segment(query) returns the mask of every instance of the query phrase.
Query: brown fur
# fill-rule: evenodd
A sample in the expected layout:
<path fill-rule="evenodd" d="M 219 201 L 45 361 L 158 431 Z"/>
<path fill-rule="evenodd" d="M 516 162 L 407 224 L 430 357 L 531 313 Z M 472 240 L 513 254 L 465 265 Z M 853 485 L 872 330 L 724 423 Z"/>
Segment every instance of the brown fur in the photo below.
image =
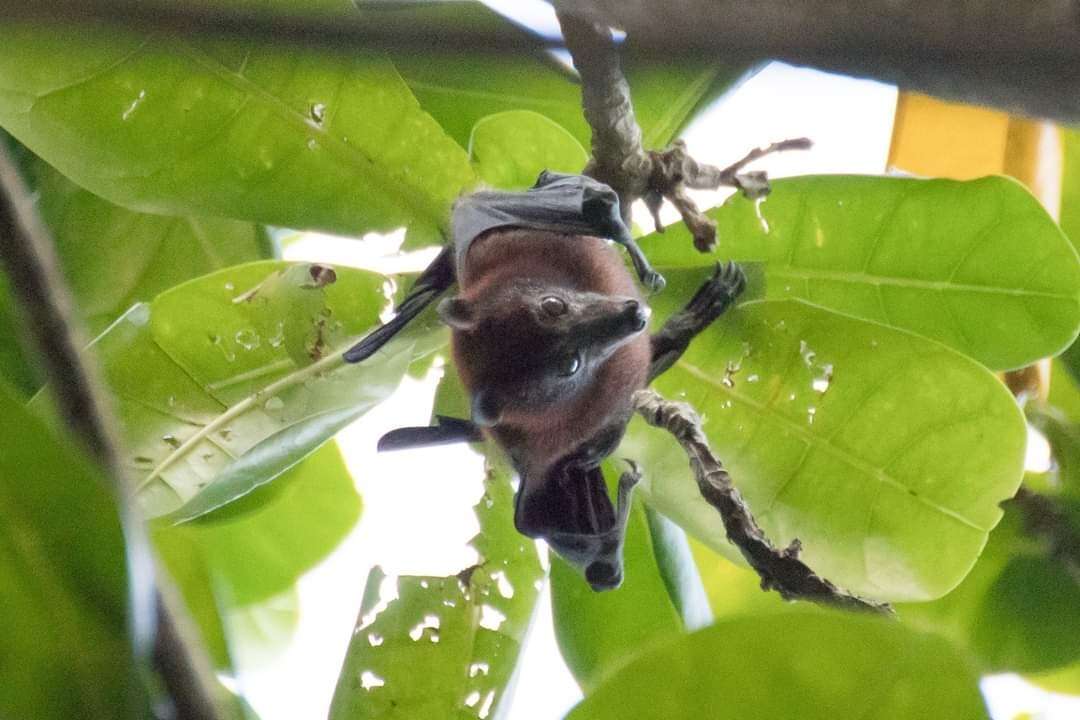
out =
<path fill-rule="evenodd" d="M 619 252 L 603 239 L 529 230 L 496 230 L 474 241 L 459 273 L 459 296 L 487 313 L 499 290 L 521 278 L 570 289 L 631 298 L 641 301 L 641 295 Z M 487 433 L 508 452 L 522 471 L 540 474 L 550 463 L 581 446 L 605 426 L 628 419 L 631 412 L 631 395 L 646 384 L 651 354 L 649 336 L 642 331 L 621 346 L 595 370 L 586 390 L 574 397 L 559 401 L 539 412 L 509 412 Z M 471 396 L 483 382 L 480 358 L 489 343 L 501 343 L 505 338 L 455 330 L 452 339 L 453 356 L 463 383 Z"/>

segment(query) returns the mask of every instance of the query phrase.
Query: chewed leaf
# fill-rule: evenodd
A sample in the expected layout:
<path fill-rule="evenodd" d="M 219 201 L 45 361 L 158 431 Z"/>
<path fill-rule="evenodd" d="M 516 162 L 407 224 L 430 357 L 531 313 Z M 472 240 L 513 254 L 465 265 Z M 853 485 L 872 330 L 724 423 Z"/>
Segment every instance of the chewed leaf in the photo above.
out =
<path fill-rule="evenodd" d="M 209 495 L 183 515 L 189 518 L 217 507 L 280 475 L 322 444 L 348 420 L 363 413 L 389 395 L 397 385 L 411 359 L 411 343 L 403 340 L 363 365 L 344 367 L 339 352 L 347 343 L 373 326 L 384 303 L 381 275 L 355 270 L 340 270 L 335 284 L 280 292 L 295 302 L 288 307 L 253 297 L 250 292 L 268 279 L 291 266 L 280 262 L 260 262 L 235 267 L 193 280 L 163 293 L 151 303 L 136 305 L 93 343 L 116 397 L 130 474 L 137 479 L 138 499 L 151 517 L 173 512 L 205 490 Z M 292 357 L 285 347 L 283 323 L 305 323 L 322 338 L 319 356 Z M 296 278 L 309 277 L 310 266 L 302 265 Z M 310 293 L 315 302 L 294 300 L 302 293 Z"/>
<path fill-rule="evenodd" d="M 662 394 L 691 403 L 706 419 L 704 431 L 768 536 L 779 547 L 799 538 L 806 562 L 825 577 L 855 593 L 886 600 L 924 600 L 940 596 L 956 585 L 971 567 L 1002 512 L 997 504 L 1013 495 L 1021 479 L 1026 435 L 1022 416 L 1006 388 L 980 365 L 940 344 L 903 331 L 841 315 L 796 301 L 765 301 L 741 305 L 696 339 L 682 359 L 655 383 Z M 666 438 L 635 423 L 625 452 L 650 469 L 641 486 L 649 502 L 715 549 L 733 554 L 717 514 L 699 495 L 681 450 Z M 671 295 L 689 293 L 697 274 L 684 271 L 668 274 Z"/>
<path fill-rule="evenodd" d="M 338 682 L 330 712 L 330 720 L 357 720 L 363 718 L 497 718 L 536 604 L 542 573 L 534 542 L 517 534 L 513 527 L 513 493 L 505 473 L 489 473 L 482 500 L 475 508 L 482 530 L 473 543 L 480 554 L 480 563 L 452 577 L 387 577 L 376 567 L 369 576 L 364 604 Z"/>
<path fill-rule="evenodd" d="M 725 259 L 764 261 L 769 299 L 798 298 L 840 312 L 918 333 L 951 346 L 993 369 L 1011 369 L 1063 350 L 1080 330 L 1080 260 L 1072 245 L 1038 202 L 1018 183 L 999 176 L 966 182 L 872 177 L 823 176 L 775 180 L 768 198 L 755 203 L 736 195 L 708 214 L 718 222 L 719 251 Z M 684 225 L 678 223 L 662 236 L 643 238 L 642 247 L 662 273 L 673 267 L 707 267 L 716 259 L 695 252 Z"/>
<path fill-rule="evenodd" d="M 409 225 L 444 228 L 451 201 L 475 181 L 463 150 L 424 112 L 388 60 L 363 52 L 319 55 L 292 48 L 256 43 L 191 43 L 83 28 L 71 31 L 8 24 L 0 35 L 0 123 L 23 143 L 81 185 L 120 205 L 161 213 L 227 216 L 277 225 L 354 234 Z"/>

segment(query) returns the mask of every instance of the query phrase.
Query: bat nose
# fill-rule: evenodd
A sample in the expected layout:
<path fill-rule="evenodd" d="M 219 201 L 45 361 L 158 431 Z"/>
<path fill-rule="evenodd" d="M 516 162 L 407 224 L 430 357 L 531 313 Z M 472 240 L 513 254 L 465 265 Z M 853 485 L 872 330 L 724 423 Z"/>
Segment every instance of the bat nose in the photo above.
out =
<path fill-rule="evenodd" d="M 596 592 L 618 588 L 622 581 L 622 570 L 616 564 L 603 560 L 597 560 L 588 565 L 585 571 L 586 580 Z"/>
<path fill-rule="evenodd" d="M 641 303 L 637 300 L 632 299 L 626 301 L 624 305 L 626 313 L 632 320 L 635 331 L 639 331 L 644 329 L 651 314 L 651 308 Z"/>

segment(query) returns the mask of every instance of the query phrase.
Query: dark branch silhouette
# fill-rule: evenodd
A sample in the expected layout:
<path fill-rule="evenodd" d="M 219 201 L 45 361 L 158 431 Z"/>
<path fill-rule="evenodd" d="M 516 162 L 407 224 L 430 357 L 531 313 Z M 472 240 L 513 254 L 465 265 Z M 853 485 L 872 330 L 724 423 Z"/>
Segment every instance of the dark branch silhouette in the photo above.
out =
<path fill-rule="evenodd" d="M 796 539 L 785 549 L 777 549 L 764 534 L 721 463 L 712 452 L 701 428 L 701 419 L 687 403 L 667 401 L 654 391 L 648 389 L 638 393 L 635 399 L 636 411 L 652 426 L 667 430 L 686 452 L 701 494 L 720 514 L 728 537 L 759 576 L 763 590 L 775 590 L 786 600 L 804 600 L 845 609 L 864 611 L 887 615 L 893 612 L 888 604 L 860 598 L 845 591 L 818 575 L 798 558 L 802 545 Z"/>
<path fill-rule="evenodd" d="M 54 404 L 66 427 L 112 482 L 129 553 L 148 556 L 150 552 L 140 518 L 134 511 L 131 487 L 119 461 L 112 414 L 91 360 L 80 351 L 86 344 L 74 314 L 72 298 L 59 268 L 51 236 L 35 210 L 33 200 L 5 146 L 0 142 L 0 261 L 10 280 L 11 291 L 36 346 Z M 132 575 L 129 579 L 136 595 L 152 595 L 156 606 L 156 618 L 135 618 L 134 627 L 158 627 L 154 636 L 153 661 L 175 705 L 178 720 L 214 720 L 219 717 L 210 686 L 212 673 L 197 666 L 192 650 L 183 641 L 174 618 L 151 577 Z M 137 569 L 147 563 L 131 562 L 128 568 Z M 137 612 L 139 603 L 132 603 Z"/>

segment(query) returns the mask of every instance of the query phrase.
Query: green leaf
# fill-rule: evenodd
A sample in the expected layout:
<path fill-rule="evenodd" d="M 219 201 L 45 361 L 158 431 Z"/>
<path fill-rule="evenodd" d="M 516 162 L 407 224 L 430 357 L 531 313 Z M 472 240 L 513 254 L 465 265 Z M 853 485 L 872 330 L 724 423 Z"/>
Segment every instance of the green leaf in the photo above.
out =
<path fill-rule="evenodd" d="M 851 615 L 794 613 L 780 616 L 742 618 L 722 622 L 650 651 L 614 676 L 568 715 L 568 720 L 588 720 L 650 718 L 696 718 L 754 720 L 834 720 L 838 718 L 873 718 L 877 720 L 909 720 L 913 718 L 949 718 L 953 720 L 985 720 L 988 716 L 979 693 L 976 677 L 953 648 L 939 638 L 917 634 L 892 621 Z"/>
<path fill-rule="evenodd" d="M 1080 604 L 1080 588 L 1063 564 L 1024 531 L 1022 516 L 1014 504 L 1008 503 L 1004 521 L 991 533 L 989 542 L 978 562 L 961 585 L 944 597 L 933 602 L 898 606 L 897 610 L 904 621 L 916 627 L 941 633 L 969 652 L 976 661 L 981 672 L 1046 672 L 1080 661 L 1080 618 L 1075 611 Z"/>
<path fill-rule="evenodd" d="M 218 607 L 226 609 L 248 605 L 278 594 L 291 587 L 300 576 L 330 553 L 355 525 L 360 516 L 361 504 L 350 475 L 335 444 L 329 442 L 275 480 L 225 507 L 196 521 L 177 526 L 160 525 L 155 531 L 155 540 L 171 569 L 176 558 L 165 550 L 178 542 L 180 547 L 194 545 L 207 568 Z"/>
<path fill-rule="evenodd" d="M 483 118 L 474 127 L 469 146 L 472 160 L 481 179 L 493 187 L 510 190 L 523 190 L 533 186 L 541 171 L 546 170 L 571 174 L 580 173 L 588 160 L 588 154 L 578 141 L 562 127 L 540 114 L 529 111 L 508 111 Z"/>
<path fill-rule="evenodd" d="M 77 186 L 9 138 L 21 156 L 24 178 L 35 194 L 37 211 L 51 232 L 55 248 L 74 300 L 76 309 L 90 333 L 96 335 L 136 302 L 147 301 L 166 289 L 197 276 L 238 263 L 266 258 L 272 254 L 264 232 L 250 223 L 203 217 L 179 217 L 140 213 L 116 206 Z M 28 393 L 40 387 L 30 363 L 23 359 L 16 332 L 16 320 L 6 292 L 7 279 L 0 276 L 0 370 Z"/>
<path fill-rule="evenodd" d="M 331 707 L 330 720 L 369 718 L 401 719 L 499 717 L 504 700 L 531 617 L 543 575 L 533 542 L 517 534 L 512 525 L 513 495 L 506 473 L 491 473 L 485 484 L 485 495 L 476 507 L 482 533 L 473 541 L 482 562 L 455 577 L 439 578 L 404 577 L 388 580 L 377 567 L 369 576 L 364 607 L 345 660 Z M 383 583 L 395 583 L 397 598 L 372 606 Z"/>
<path fill-rule="evenodd" d="M 1054 491 L 1080 500 L 1080 424 L 1069 420 L 1057 408 L 1032 406 L 1027 412 L 1029 422 L 1044 435 L 1050 445 L 1054 466 L 1052 470 Z"/>
<path fill-rule="evenodd" d="M 33 166 L 33 186 L 38 200 L 37 209 L 52 232 L 57 252 L 79 311 L 92 335 L 98 334 L 135 303 L 152 300 L 156 295 L 190 279 L 225 267 L 268 257 L 268 246 L 262 231 L 253 224 L 210 217 L 181 217 L 139 213 L 114 205 L 79 187 L 39 160 Z"/>
<path fill-rule="evenodd" d="M 1080 130 L 1066 128 L 1061 131 L 1064 147 L 1064 156 L 1061 192 L 1060 222 L 1062 229 L 1072 242 L 1075 247 L 1080 251 Z"/>
<path fill-rule="evenodd" d="M 778 593 L 762 590 L 760 577 L 743 563 L 736 564 L 698 541 L 691 541 L 691 546 L 711 608 L 717 618 L 723 619 L 741 615 L 782 612 L 787 611 L 808 612 L 817 606 L 807 603 L 787 603 Z"/>
<path fill-rule="evenodd" d="M 197 44 L 109 32 L 108 36 L 88 29 L 57 30 L 14 25 L 0 31 L 0 125 L 79 184 L 120 205 L 158 213 L 219 215 L 291 227 L 314 228 L 349 234 L 411 225 L 444 228 L 452 199 L 475 182 L 463 151 L 420 107 L 389 61 L 364 53 L 315 55 L 280 46 L 235 43 Z"/>
<path fill-rule="evenodd" d="M 998 503 L 1013 495 L 1021 479 L 1026 435 L 1022 416 L 1008 391 L 993 375 L 973 361 L 940 344 L 906 332 L 830 312 L 798 301 L 749 302 L 733 309 L 696 339 L 682 359 L 654 384 L 665 397 L 686 400 L 707 418 L 704 431 L 769 538 L 780 548 L 800 538 L 807 563 L 824 576 L 853 592 L 886 600 L 933 599 L 953 588 L 971 567 L 1001 514 Z M 647 470 L 641 488 L 649 503 L 715 549 L 735 557 L 716 511 L 701 498 L 682 450 L 666 435 L 633 422 L 621 454 L 638 459 Z M 653 302 L 663 316 L 699 285 L 701 272 L 668 271 L 668 289 Z"/>
<path fill-rule="evenodd" d="M 688 537 L 681 527 L 650 507 L 645 507 L 653 548 L 661 577 L 671 599 L 687 629 L 695 630 L 713 623 L 709 600 Z"/>
<path fill-rule="evenodd" d="M 128 718 L 149 716 L 137 677 L 127 631 L 127 583 L 124 539 L 110 489 L 97 471 L 68 443 L 56 437 L 0 384 L 0 608 L 0 714 L 12 718 L 66 719 L 79 717 Z"/>
<path fill-rule="evenodd" d="M 21 320 L 17 317 L 10 293 L 10 284 L 6 274 L 0 271 L 0 381 L 8 383 L 11 390 L 16 391 L 22 396 L 27 397 L 41 386 L 40 375 L 35 363 L 24 353 Z"/>
<path fill-rule="evenodd" d="M 423 107 L 465 148 L 475 125 L 485 116 L 512 110 L 527 110 L 544 115 L 571 133 L 584 147 L 590 142 L 590 130 L 582 115 L 580 89 L 571 71 L 552 58 L 539 52 L 532 57 L 459 53 L 439 56 L 399 52 L 391 56 L 402 76 Z M 629 53 L 623 58 L 623 68 L 633 94 L 635 112 L 647 149 L 663 147 L 693 118 L 694 114 L 751 74 L 754 70 L 711 63 L 656 63 L 654 59 L 642 62 Z M 511 23 L 478 3 L 456 3 L 440 8 L 438 3 L 395 9 L 395 13 L 430 22 L 463 23 L 505 30 Z M 371 14 L 388 14 L 385 9 Z"/>
<path fill-rule="evenodd" d="M 597 593 L 586 583 L 580 573 L 552 552 L 551 559 L 552 605 L 556 636 L 564 660 L 581 687 L 588 693 L 600 685 L 604 679 L 650 647 L 681 635 L 684 631 L 684 624 L 669 595 L 657 563 L 646 517 L 640 501 L 635 501 L 628 524 L 624 554 L 624 582 L 616 591 Z"/>
<path fill-rule="evenodd" d="M 1046 690 L 1059 693 L 1080 696 L 1080 662 L 1067 668 L 1047 673 L 1031 675 L 1025 675 L 1025 680 Z"/>
<path fill-rule="evenodd" d="M 1080 261 L 1075 250 L 1038 202 L 1019 184 L 1007 178 L 990 177 L 968 182 L 865 177 L 824 176 L 777 180 L 768 199 L 757 205 L 738 194 L 708 214 L 717 221 L 722 254 L 737 260 L 765 260 L 767 298 L 800 298 L 836 311 L 912 331 L 947 344 L 993 369 L 1012 369 L 1060 351 L 1071 343 L 1080 327 Z M 641 244 L 657 268 L 709 266 L 713 259 L 695 252 L 685 226 L 679 223 L 661 237 L 652 235 Z"/>
<path fill-rule="evenodd" d="M 138 482 L 138 499 L 151 517 L 176 511 L 208 488 L 209 493 L 179 515 L 185 519 L 201 514 L 272 480 L 304 458 L 348 422 L 367 411 L 394 391 L 411 357 L 411 341 L 405 337 L 362 365 L 344 366 L 339 354 L 346 345 L 375 324 L 384 300 L 381 291 L 382 275 L 340 268 L 335 284 L 295 289 L 318 296 L 318 313 L 308 315 L 314 305 L 297 301 L 285 316 L 275 295 L 260 284 L 291 267 L 312 268 L 277 262 L 261 262 L 238 266 L 185 283 L 128 312 L 93 344 L 115 396 L 128 457 L 122 458 Z M 310 350 L 302 367 L 287 351 L 290 327 Z M 214 484 L 219 483 L 229 491 L 220 495 Z"/>

